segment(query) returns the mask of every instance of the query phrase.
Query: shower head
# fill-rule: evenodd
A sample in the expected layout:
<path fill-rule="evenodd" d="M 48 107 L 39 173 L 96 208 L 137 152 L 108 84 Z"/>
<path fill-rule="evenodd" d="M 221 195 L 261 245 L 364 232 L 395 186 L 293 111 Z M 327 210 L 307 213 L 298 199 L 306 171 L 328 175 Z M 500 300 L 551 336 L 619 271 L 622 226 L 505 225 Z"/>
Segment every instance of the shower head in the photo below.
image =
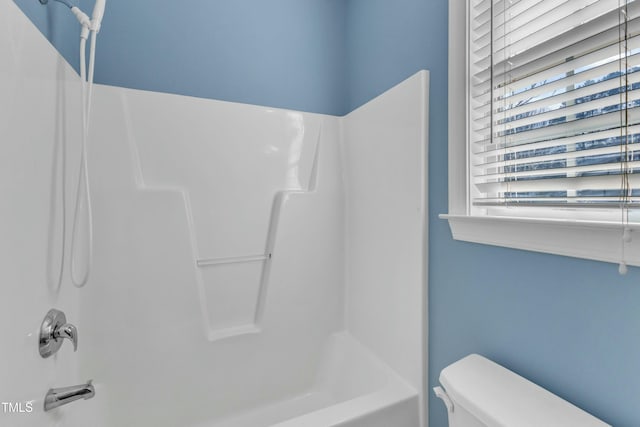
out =
<path fill-rule="evenodd" d="M 93 27 L 92 30 L 98 32 L 100 28 L 103 17 L 106 4 L 106 0 L 96 0 L 94 6 L 91 22 Z"/>

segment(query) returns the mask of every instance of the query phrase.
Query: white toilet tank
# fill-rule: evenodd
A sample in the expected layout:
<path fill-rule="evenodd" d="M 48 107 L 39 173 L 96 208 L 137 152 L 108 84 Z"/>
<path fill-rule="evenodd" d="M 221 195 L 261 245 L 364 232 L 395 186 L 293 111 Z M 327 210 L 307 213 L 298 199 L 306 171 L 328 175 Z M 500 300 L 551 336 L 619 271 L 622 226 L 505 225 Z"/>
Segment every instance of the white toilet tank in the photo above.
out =
<path fill-rule="evenodd" d="M 479 355 L 472 354 L 456 362 L 442 370 L 439 380 L 444 388 L 434 387 L 435 394 L 444 401 L 448 409 L 449 427 L 603 427 L 609 425 L 539 386 L 495 363 Z"/>

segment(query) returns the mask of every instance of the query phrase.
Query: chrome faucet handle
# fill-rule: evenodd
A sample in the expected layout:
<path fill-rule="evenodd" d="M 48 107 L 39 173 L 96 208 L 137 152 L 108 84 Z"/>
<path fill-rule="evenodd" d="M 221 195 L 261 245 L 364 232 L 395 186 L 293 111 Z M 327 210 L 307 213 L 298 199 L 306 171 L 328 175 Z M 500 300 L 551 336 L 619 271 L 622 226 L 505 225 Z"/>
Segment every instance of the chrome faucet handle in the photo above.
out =
<path fill-rule="evenodd" d="M 56 353 L 62 345 L 64 339 L 68 339 L 74 344 L 74 351 L 77 351 L 78 337 L 77 329 L 74 325 L 66 323 L 66 317 L 64 313 L 55 309 L 51 309 L 44 318 L 40 329 L 39 350 L 40 354 L 43 358 L 47 358 Z"/>
<path fill-rule="evenodd" d="M 54 336 L 57 340 L 58 338 L 63 339 L 69 339 L 73 344 L 74 348 L 74 352 L 77 351 L 78 342 L 78 338 L 77 329 L 74 325 L 67 323 L 54 330 Z"/>

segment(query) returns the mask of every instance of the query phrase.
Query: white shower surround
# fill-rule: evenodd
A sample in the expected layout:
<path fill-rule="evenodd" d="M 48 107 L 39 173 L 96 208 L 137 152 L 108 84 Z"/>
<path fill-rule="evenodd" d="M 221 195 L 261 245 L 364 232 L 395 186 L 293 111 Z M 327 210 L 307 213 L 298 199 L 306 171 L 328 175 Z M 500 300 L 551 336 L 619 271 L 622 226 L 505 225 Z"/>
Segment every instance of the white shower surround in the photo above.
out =
<path fill-rule="evenodd" d="M 0 369 L 0 401 L 35 400 L 33 414 L 4 415 L 17 426 L 192 427 L 414 427 L 426 425 L 425 387 L 426 377 L 427 184 L 426 177 L 428 73 L 422 71 L 344 118 L 96 85 L 89 148 L 95 219 L 94 269 L 88 286 L 75 290 L 66 275 L 60 290 L 47 281 L 47 260 L 57 260 L 60 237 L 60 179 L 54 179 L 63 145 L 67 156 L 67 211 L 72 212 L 80 137 L 78 76 L 10 0 L 0 0 L 0 58 L 0 114 L 9 120 L 0 121 L 0 168 L 3 196 L 0 250 L 7 267 L 0 270 L 2 302 L 0 320 L 14 326 L 5 338 L 5 363 Z M 37 355 L 37 326 L 50 307 L 62 308 L 80 332 L 78 354 L 65 345 L 55 358 L 44 360 Z M 97 397 L 44 414 L 41 402 L 47 389 L 79 383 L 93 378 Z"/>

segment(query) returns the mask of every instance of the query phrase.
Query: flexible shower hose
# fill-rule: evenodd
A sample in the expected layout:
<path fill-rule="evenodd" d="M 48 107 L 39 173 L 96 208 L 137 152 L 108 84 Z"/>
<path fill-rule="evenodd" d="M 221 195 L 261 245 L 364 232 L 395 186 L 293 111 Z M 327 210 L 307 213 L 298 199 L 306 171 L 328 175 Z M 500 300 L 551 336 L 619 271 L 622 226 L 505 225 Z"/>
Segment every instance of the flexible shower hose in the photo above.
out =
<path fill-rule="evenodd" d="M 87 158 L 87 146 L 91 108 L 95 59 L 96 32 L 91 30 L 91 41 L 88 79 L 86 67 L 86 36 L 81 36 L 80 47 L 80 63 L 82 124 L 81 155 L 73 227 L 71 251 L 71 281 L 77 287 L 81 287 L 87 284 L 92 265 L 93 245 L 93 221 L 91 197 L 89 178 L 89 166 Z M 85 247 L 82 246 L 83 240 Z"/>

